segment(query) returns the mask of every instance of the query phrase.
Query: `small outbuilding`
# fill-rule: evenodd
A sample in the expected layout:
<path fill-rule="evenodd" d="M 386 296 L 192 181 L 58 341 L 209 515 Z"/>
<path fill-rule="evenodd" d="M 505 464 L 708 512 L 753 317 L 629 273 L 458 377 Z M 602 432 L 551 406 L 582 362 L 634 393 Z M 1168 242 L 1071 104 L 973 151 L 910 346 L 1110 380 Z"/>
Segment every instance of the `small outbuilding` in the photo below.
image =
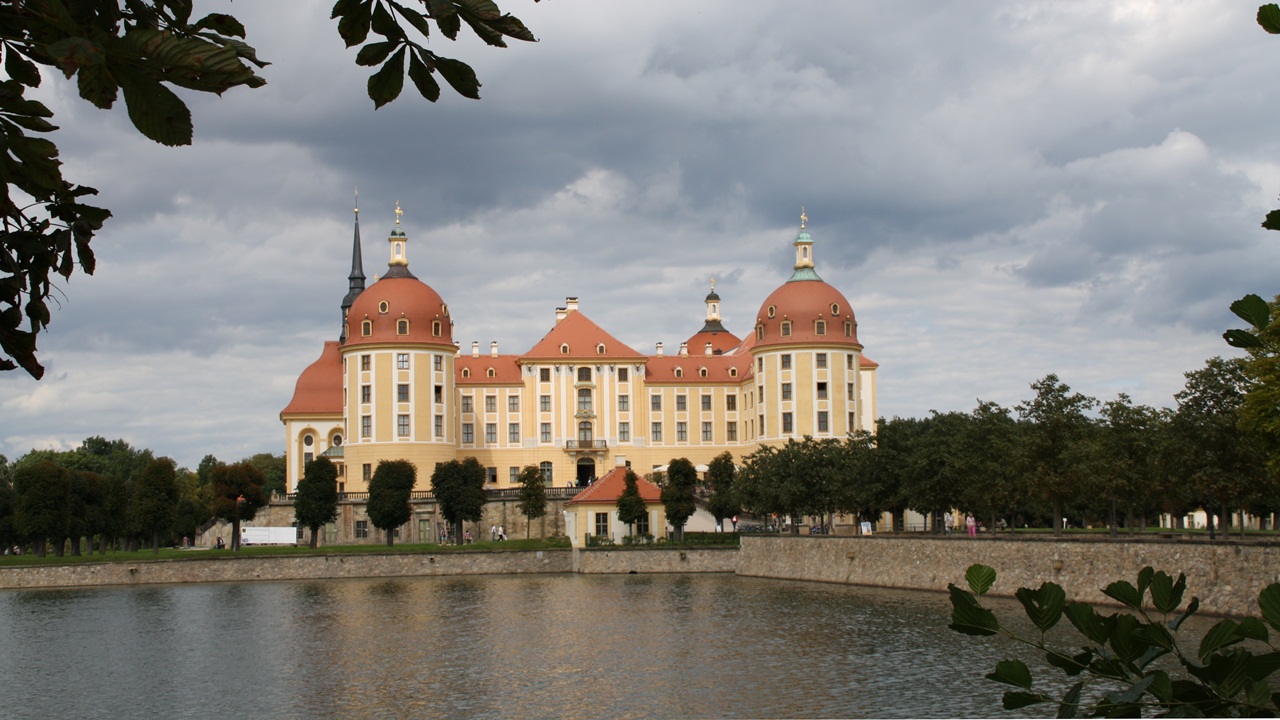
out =
<path fill-rule="evenodd" d="M 632 528 L 618 519 L 617 502 L 624 492 L 627 467 L 619 466 L 597 480 L 564 504 L 564 512 L 566 532 L 574 548 L 586 547 L 588 535 L 607 538 L 614 543 L 622 543 L 624 538 L 632 533 Z M 661 489 L 654 483 L 637 475 L 637 488 L 648 509 L 647 517 L 635 525 L 634 534 L 638 536 L 649 535 L 657 537 L 665 536 L 666 523 L 665 509 L 661 502 Z"/>

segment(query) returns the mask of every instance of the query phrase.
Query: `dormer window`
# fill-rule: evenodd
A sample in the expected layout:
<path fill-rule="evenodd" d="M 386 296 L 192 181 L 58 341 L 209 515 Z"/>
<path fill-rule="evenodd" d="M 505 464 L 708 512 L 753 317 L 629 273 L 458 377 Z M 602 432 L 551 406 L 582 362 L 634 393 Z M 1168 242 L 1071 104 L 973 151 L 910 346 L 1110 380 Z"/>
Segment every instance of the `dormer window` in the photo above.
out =
<path fill-rule="evenodd" d="M 791 323 L 788 321 L 784 321 L 781 325 L 780 333 L 782 337 L 787 337 L 791 336 Z"/>
<path fill-rule="evenodd" d="M 362 336 L 366 337 L 371 336 L 372 332 L 372 322 L 366 319 L 362 321 Z"/>
<path fill-rule="evenodd" d="M 567 343 L 563 343 L 560 347 L 560 351 L 562 355 L 569 355 L 569 346 Z"/>
<path fill-rule="evenodd" d="M 771 305 L 767 309 L 767 316 L 770 318 L 774 318 L 776 314 L 776 306 Z"/>
<path fill-rule="evenodd" d="M 397 321 L 397 335 L 407 335 L 409 331 L 409 323 L 408 319 L 402 318 Z"/>
<path fill-rule="evenodd" d="M 758 340 L 764 339 L 764 325 L 758 325 L 756 329 L 756 335 Z"/>
<path fill-rule="evenodd" d="M 708 372 L 707 368 L 703 367 L 699 369 L 699 377 L 704 378 L 708 377 Z"/>
<path fill-rule="evenodd" d="M 493 367 L 488 367 L 486 372 L 487 378 L 493 378 L 497 375 Z"/>
<path fill-rule="evenodd" d="M 831 306 L 831 315 L 839 315 L 840 311 L 840 305 L 834 302 Z"/>
<path fill-rule="evenodd" d="M 441 337 L 442 333 L 442 324 L 439 320 L 435 320 L 432 324 L 432 333 L 433 337 Z"/>
<path fill-rule="evenodd" d="M 849 321 L 844 322 L 844 331 L 845 337 L 852 337 L 853 333 L 853 324 Z"/>
<path fill-rule="evenodd" d="M 597 354 L 602 355 L 606 354 L 606 348 L 605 344 L 601 343 L 597 345 L 596 351 L 597 349 Z"/>
<path fill-rule="evenodd" d="M 461 376 L 465 379 L 470 377 L 470 372 L 469 368 L 463 368 L 461 372 Z"/>
<path fill-rule="evenodd" d="M 815 323 L 815 334 L 821 336 L 826 335 L 826 324 L 824 320 L 817 320 Z"/>
<path fill-rule="evenodd" d="M 674 369 L 674 376 L 677 378 L 681 378 L 683 377 L 683 373 L 682 368 L 678 367 Z"/>
<path fill-rule="evenodd" d="M 381 301 L 379 304 L 379 314 L 386 314 L 389 309 L 389 303 L 386 301 Z"/>
<path fill-rule="evenodd" d="M 731 367 L 728 372 L 730 377 L 732 377 L 736 378 L 738 376 L 738 372 L 737 368 L 733 367 Z"/>

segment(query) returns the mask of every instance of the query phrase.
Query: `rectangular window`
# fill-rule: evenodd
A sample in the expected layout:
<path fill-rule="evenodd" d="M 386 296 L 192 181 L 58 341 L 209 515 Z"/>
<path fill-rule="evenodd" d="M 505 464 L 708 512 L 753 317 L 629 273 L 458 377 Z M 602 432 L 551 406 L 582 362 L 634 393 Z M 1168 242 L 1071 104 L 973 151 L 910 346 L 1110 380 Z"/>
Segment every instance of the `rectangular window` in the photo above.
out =
<path fill-rule="evenodd" d="M 578 390 L 578 399 L 577 408 L 579 412 L 592 412 L 592 391 L 588 388 L 582 388 Z"/>
<path fill-rule="evenodd" d="M 470 396 L 463 396 L 461 399 L 461 411 L 465 413 L 472 413 L 474 409 L 473 402 L 473 398 Z"/>
<path fill-rule="evenodd" d="M 513 395 L 508 397 L 508 412 L 519 412 L 519 396 Z"/>
<path fill-rule="evenodd" d="M 847 420 L 848 424 L 848 431 L 852 432 L 855 428 L 855 424 L 854 420 L 855 416 L 853 412 L 849 412 Z"/>
<path fill-rule="evenodd" d="M 517 423 L 508 423 L 508 439 L 509 443 L 516 444 L 520 443 L 520 425 Z"/>
<path fill-rule="evenodd" d="M 618 434 L 619 442 L 630 442 L 630 427 L 629 422 L 620 422 L 618 426 Z"/>
<path fill-rule="evenodd" d="M 496 396 L 491 395 L 487 395 L 485 398 L 485 411 L 489 413 L 497 412 L 496 411 L 497 404 L 496 400 Z"/>
<path fill-rule="evenodd" d="M 354 534 L 355 538 L 360 539 L 368 538 L 369 533 L 368 526 L 368 521 L 362 520 L 355 521 Z"/>
<path fill-rule="evenodd" d="M 303 458 L 304 462 L 304 467 L 308 463 L 312 462 L 314 459 L 314 452 L 304 452 Z"/>
<path fill-rule="evenodd" d="M 485 442 L 488 444 L 496 444 L 497 440 L 497 423 L 487 423 L 485 426 Z"/>
<path fill-rule="evenodd" d="M 827 368 L 827 353 L 816 353 L 815 359 L 816 367 L 820 369 Z"/>
<path fill-rule="evenodd" d="M 469 444 L 474 442 L 474 425 L 471 423 L 462 423 L 462 442 Z"/>
<path fill-rule="evenodd" d="M 498 469 L 495 467 L 486 467 L 486 478 L 488 483 L 497 483 L 498 477 Z"/>
<path fill-rule="evenodd" d="M 679 442 L 687 441 L 687 422 L 677 422 L 677 435 L 676 440 Z"/>
<path fill-rule="evenodd" d="M 701 441 L 708 442 L 712 441 L 712 422 L 701 422 Z"/>
<path fill-rule="evenodd" d="M 661 411 L 662 404 L 660 395 L 651 395 L 651 411 Z"/>
<path fill-rule="evenodd" d="M 540 428 L 540 442 L 548 443 L 552 441 L 552 434 L 551 423 L 541 423 Z"/>
<path fill-rule="evenodd" d="M 519 482 L 520 468 L 516 466 L 509 466 L 509 483 L 516 486 Z"/>
<path fill-rule="evenodd" d="M 441 371 L 443 365 L 442 361 L 444 356 L 437 355 L 433 355 L 433 369 L 436 371 Z"/>
<path fill-rule="evenodd" d="M 758 372 L 764 372 L 764 358 L 762 357 L 757 359 L 758 369 L 757 367 Z"/>
<path fill-rule="evenodd" d="M 363 415 L 361 418 L 361 438 L 370 438 L 372 435 L 372 417 L 369 415 Z"/>
<path fill-rule="evenodd" d="M 788 401 L 792 399 L 792 387 L 791 383 L 781 383 L 781 399 L 784 401 Z"/>
<path fill-rule="evenodd" d="M 539 400 L 540 404 L 540 412 L 551 412 L 551 395 L 541 395 Z"/>
<path fill-rule="evenodd" d="M 709 395 L 701 395 L 701 411 L 710 411 L 712 408 L 712 397 Z"/>
<path fill-rule="evenodd" d="M 854 355 L 850 354 L 846 356 L 846 363 L 847 369 L 851 370 L 854 369 Z"/>
<path fill-rule="evenodd" d="M 653 422 L 651 425 L 651 438 L 652 442 L 662 442 L 662 422 Z"/>
<path fill-rule="evenodd" d="M 847 383 L 847 399 L 851 401 L 854 400 L 854 383 Z"/>
<path fill-rule="evenodd" d="M 435 414 L 433 423 L 434 437 L 437 439 L 442 439 L 444 435 L 444 415 Z"/>
<path fill-rule="evenodd" d="M 397 401 L 403 403 L 409 402 L 409 385 L 403 383 L 397 385 Z"/>
<path fill-rule="evenodd" d="M 397 369 L 409 369 L 409 353 L 398 353 L 397 356 Z"/>
<path fill-rule="evenodd" d="M 781 369 L 786 370 L 792 368 L 791 358 L 791 354 L 782 354 L 781 357 Z"/>
<path fill-rule="evenodd" d="M 595 519 L 595 536 L 608 536 L 609 532 L 609 513 L 603 512 L 594 513 Z"/>
<path fill-rule="evenodd" d="M 434 392 L 433 397 L 435 403 L 443 403 L 443 385 L 434 385 Z"/>
<path fill-rule="evenodd" d="M 817 415 L 817 428 L 818 432 L 829 432 L 829 426 L 828 413 L 825 411 L 819 411 Z"/>
<path fill-rule="evenodd" d="M 371 385 L 365 384 L 361 386 L 361 403 L 371 403 Z"/>
<path fill-rule="evenodd" d="M 650 534 L 649 518 L 647 514 L 638 519 L 635 524 L 636 533 L 641 536 Z"/>
<path fill-rule="evenodd" d="M 540 368 L 540 372 L 539 376 L 541 382 L 550 382 L 550 368 Z"/>
<path fill-rule="evenodd" d="M 618 395 L 618 410 L 621 412 L 629 412 L 629 395 Z"/>
<path fill-rule="evenodd" d="M 788 412 L 784 412 L 782 415 L 782 432 L 788 434 L 793 432 L 793 424 L 792 413 Z"/>
<path fill-rule="evenodd" d="M 687 410 L 687 399 L 686 395 L 681 394 L 676 396 L 676 410 L 679 412 L 683 412 Z"/>
<path fill-rule="evenodd" d="M 759 434 L 763 435 L 765 431 L 765 425 L 764 414 L 759 414 L 758 419 Z"/>
<path fill-rule="evenodd" d="M 726 434 L 728 442 L 735 442 L 738 440 L 737 433 L 737 421 L 729 421 L 726 425 Z"/>
<path fill-rule="evenodd" d="M 371 364 L 371 356 L 367 354 L 364 354 L 360 356 L 361 371 L 366 371 L 370 370 Z"/>
<path fill-rule="evenodd" d="M 362 464 L 362 478 L 366 484 L 371 480 L 372 472 L 372 465 L 368 463 Z"/>
<path fill-rule="evenodd" d="M 735 394 L 731 394 L 726 397 L 726 411 L 737 411 L 737 397 Z"/>
<path fill-rule="evenodd" d="M 621 382 L 628 382 L 629 378 L 629 373 L 628 368 L 619 368 L 617 373 L 618 381 Z"/>
<path fill-rule="evenodd" d="M 817 382 L 817 399 L 822 400 L 828 399 L 828 383 L 824 382 Z"/>
<path fill-rule="evenodd" d="M 397 416 L 397 435 L 400 437 L 405 437 L 409 436 L 409 428 L 410 416 L 406 414 L 401 414 Z"/>

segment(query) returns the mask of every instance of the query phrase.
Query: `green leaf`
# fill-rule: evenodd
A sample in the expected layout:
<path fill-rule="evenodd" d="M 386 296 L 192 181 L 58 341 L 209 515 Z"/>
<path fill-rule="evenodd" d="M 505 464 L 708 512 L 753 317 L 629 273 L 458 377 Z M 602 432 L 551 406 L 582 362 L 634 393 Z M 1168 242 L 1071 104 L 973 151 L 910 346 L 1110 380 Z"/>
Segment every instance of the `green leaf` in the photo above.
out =
<path fill-rule="evenodd" d="M 1198 611 L 1199 607 L 1199 601 L 1198 597 L 1193 597 L 1186 610 L 1169 623 L 1172 630 L 1178 630 L 1184 622 Z"/>
<path fill-rule="evenodd" d="M 1201 641 L 1198 652 L 1199 659 L 1203 663 L 1208 663 L 1211 656 L 1219 649 L 1239 642 L 1243 639 L 1237 634 L 1237 623 L 1230 619 L 1224 619 L 1213 626 Z"/>
<path fill-rule="evenodd" d="M 1230 346 L 1242 349 L 1250 349 L 1263 347 L 1263 342 L 1258 336 L 1248 331 L 1237 329 L 1231 329 L 1224 332 L 1222 337 Z"/>
<path fill-rule="evenodd" d="M 1180 573 L 1177 581 L 1173 581 L 1170 575 L 1161 571 L 1154 574 L 1151 580 L 1150 588 L 1152 604 L 1160 612 L 1166 615 L 1176 610 L 1182 601 L 1186 586 L 1186 579 L 1185 574 Z"/>
<path fill-rule="evenodd" d="M 440 87 L 432 75 L 430 69 L 418 56 L 417 51 L 410 55 L 408 75 L 415 85 L 421 96 L 431 102 L 436 102 L 440 95 Z"/>
<path fill-rule="evenodd" d="M 1270 699 L 1270 692 L 1268 684 L 1264 682 L 1254 681 L 1249 681 L 1245 683 L 1245 700 L 1251 705 L 1258 708 L 1265 708 L 1269 710 L 1274 708 L 1268 708 Z"/>
<path fill-rule="evenodd" d="M 1108 596 L 1116 600 L 1126 606 L 1137 610 L 1141 610 L 1141 595 L 1137 589 L 1131 584 L 1126 581 L 1115 581 L 1102 590 Z"/>
<path fill-rule="evenodd" d="M 356 0 L 352 2 L 346 2 L 339 0 L 334 7 L 332 17 L 339 18 L 338 31 L 346 46 L 350 47 L 363 43 L 369 34 L 372 12 L 372 0 Z"/>
<path fill-rule="evenodd" d="M 1272 629 L 1280 631 L 1280 583 L 1273 583 L 1261 591 L 1258 598 L 1258 604 L 1264 620 Z"/>
<path fill-rule="evenodd" d="M 5 57 L 4 68 L 9 77 L 29 87 L 39 87 L 41 79 L 37 66 L 25 58 L 11 46 L 5 48 Z"/>
<path fill-rule="evenodd" d="M 1108 703 L 1120 705 L 1133 703 L 1139 700 L 1155 680 L 1155 675 L 1147 675 L 1142 678 L 1125 689 L 1109 693 L 1105 696 Z"/>
<path fill-rule="evenodd" d="M 1114 615 L 1105 617 L 1096 612 L 1092 606 L 1082 602 L 1074 601 L 1067 604 L 1065 611 L 1068 618 L 1072 625 L 1094 643 L 1098 645 L 1106 645 L 1114 625 Z"/>
<path fill-rule="evenodd" d="M 1152 644 L 1141 631 L 1142 623 L 1134 615 L 1123 614 L 1116 616 L 1113 630 L 1110 639 L 1110 646 L 1118 657 L 1127 662 L 1135 664 L 1148 651 Z"/>
<path fill-rule="evenodd" d="M 170 146 L 190 145 L 193 134 L 193 129 L 190 111 L 177 95 L 163 85 L 144 75 L 131 73 L 121 75 L 119 79 L 130 118 L 136 128 L 146 137 L 158 143 Z"/>
<path fill-rule="evenodd" d="M 1020 659 L 999 660 L 993 673 L 986 675 L 986 679 L 1030 690 L 1032 683 L 1032 677 L 1028 668 Z"/>
<path fill-rule="evenodd" d="M 1016 593 L 1016 597 L 1022 604 L 1028 617 L 1041 632 L 1046 632 L 1057 624 L 1061 618 L 1066 600 L 1065 591 L 1058 585 L 1051 582 L 1044 582 L 1038 590 L 1033 591 L 1028 588 L 1020 588 Z"/>
<path fill-rule="evenodd" d="M 1257 13 L 1257 23 L 1267 32 L 1273 34 L 1280 34 L 1280 8 L 1275 3 L 1271 3 L 1260 6 Z"/>
<path fill-rule="evenodd" d="M 405 33 L 393 16 L 382 3 L 375 5 L 371 20 L 372 31 L 391 40 L 405 40 Z"/>
<path fill-rule="evenodd" d="M 192 28 L 196 30 L 209 29 L 221 34 L 241 38 L 245 37 L 246 31 L 242 23 L 233 16 L 221 13 L 211 13 L 198 21 Z"/>
<path fill-rule="evenodd" d="M 461 95 L 473 99 L 480 99 L 479 90 L 480 84 L 472 68 L 464 62 L 436 56 L 435 60 L 436 68 L 453 89 Z"/>
<path fill-rule="evenodd" d="M 1255 294 L 1249 294 L 1229 305 L 1235 315 L 1251 325 L 1256 330 L 1266 329 L 1270 323 L 1270 309 L 1267 303 L 1259 296 Z"/>
<path fill-rule="evenodd" d="M 77 76 L 77 85 L 80 96 L 102 110 L 111 108 L 117 98 L 118 84 L 105 65 L 82 67 Z"/>
<path fill-rule="evenodd" d="M 1169 675 L 1164 670 L 1154 670 L 1148 677 L 1153 678 L 1148 690 L 1159 702 L 1170 702 L 1173 698 L 1173 684 Z"/>
<path fill-rule="evenodd" d="M 971 591 L 976 595 L 980 596 L 989 591 L 997 577 L 996 571 L 992 568 L 988 566 L 980 564 L 973 564 L 966 570 L 965 577 L 967 583 Z"/>
<path fill-rule="evenodd" d="M 1015 710 L 1032 705 L 1041 703 L 1051 700 L 1046 696 L 1042 694 L 1015 691 L 1006 691 L 1003 696 L 1003 708 L 1007 710 Z"/>
<path fill-rule="evenodd" d="M 403 88 L 405 48 L 402 47 L 378 71 L 371 76 L 368 82 L 368 95 L 375 103 L 375 109 L 381 107 L 397 98 Z"/>
<path fill-rule="evenodd" d="M 1145 566 L 1139 571 L 1137 588 L 1140 599 L 1144 597 L 1151 583 L 1153 577 L 1155 573 L 1151 566 Z"/>
<path fill-rule="evenodd" d="M 1259 655 L 1254 655 L 1248 658 L 1245 663 L 1247 676 L 1256 680 L 1265 680 L 1280 669 L 1280 652 L 1271 652 Z"/>
<path fill-rule="evenodd" d="M 948 588 L 953 607 L 951 629 L 966 635 L 985 636 L 994 635 L 998 630 L 999 624 L 993 613 L 989 610 L 980 606 L 976 598 L 971 594 L 959 588 L 953 584 L 949 584 Z"/>
<path fill-rule="evenodd" d="M 1079 700 L 1084 684 L 1083 682 L 1076 682 L 1064 696 L 1058 707 L 1057 718 L 1075 718 L 1079 708 Z"/>
<path fill-rule="evenodd" d="M 1280 230 L 1280 210 L 1274 210 L 1269 212 L 1261 226 L 1265 229 L 1272 230 Z"/>
<path fill-rule="evenodd" d="M 78 69 L 88 66 L 105 64 L 106 60 L 106 53 L 102 45 L 82 37 L 68 37 L 47 45 L 46 51 L 49 56 L 62 70 L 65 76 L 69 79 Z"/>
<path fill-rule="evenodd" d="M 1236 631 L 1242 638 L 1257 640 L 1263 642 L 1268 642 L 1269 636 L 1266 625 L 1260 620 L 1254 617 L 1245 617 L 1239 621 Z"/>
<path fill-rule="evenodd" d="M 1066 675 L 1073 677 L 1088 668 L 1094 654 L 1092 650 L 1086 648 L 1083 652 L 1074 656 L 1070 656 L 1050 650 L 1046 652 L 1046 659 L 1049 664 L 1063 670 Z"/>
<path fill-rule="evenodd" d="M 361 66 L 370 67 L 384 62 L 387 58 L 401 43 L 398 41 L 388 41 L 384 42 L 372 43 L 362 47 L 358 53 L 356 59 L 356 64 Z"/>
<path fill-rule="evenodd" d="M 430 38 L 430 24 L 423 14 L 405 7 L 399 3 L 392 0 L 391 3 L 392 8 L 400 15 L 416 30 L 425 38 Z"/>

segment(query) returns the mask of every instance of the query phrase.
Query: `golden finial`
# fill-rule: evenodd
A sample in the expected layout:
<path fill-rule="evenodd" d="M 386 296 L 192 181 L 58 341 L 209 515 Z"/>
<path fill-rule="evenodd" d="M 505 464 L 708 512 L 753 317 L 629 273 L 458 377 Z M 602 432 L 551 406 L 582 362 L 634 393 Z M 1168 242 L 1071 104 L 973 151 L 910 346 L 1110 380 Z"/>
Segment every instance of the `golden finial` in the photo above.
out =
<path fill-rule="evenodd" d="M 808 218 L 804 208 L 802 205 L 802 211 L 800 216 L 801 222 L 801 231 L 805 231 Z"/>
<path fill-rule="evenodd" d="M 403 213 L 399 202 L 397 199 L 395 212 L 396 216 L 396 222 L 397 228 L 400 224 L 400 220 Z"/>
<path fill-rule="evenodd" d="M 713 291 L 714 293 L 716 280 L 714 274 L 712 274 L 710 278 L 711 288 L 712 292 Z"/>
<path fill-rule="evenodd" d="M 358 215 L 359 210 L 358 207 L 358 186 L 356 186 L 354 191 L 355 199 L 355 205 L 354 212 Z"/>

